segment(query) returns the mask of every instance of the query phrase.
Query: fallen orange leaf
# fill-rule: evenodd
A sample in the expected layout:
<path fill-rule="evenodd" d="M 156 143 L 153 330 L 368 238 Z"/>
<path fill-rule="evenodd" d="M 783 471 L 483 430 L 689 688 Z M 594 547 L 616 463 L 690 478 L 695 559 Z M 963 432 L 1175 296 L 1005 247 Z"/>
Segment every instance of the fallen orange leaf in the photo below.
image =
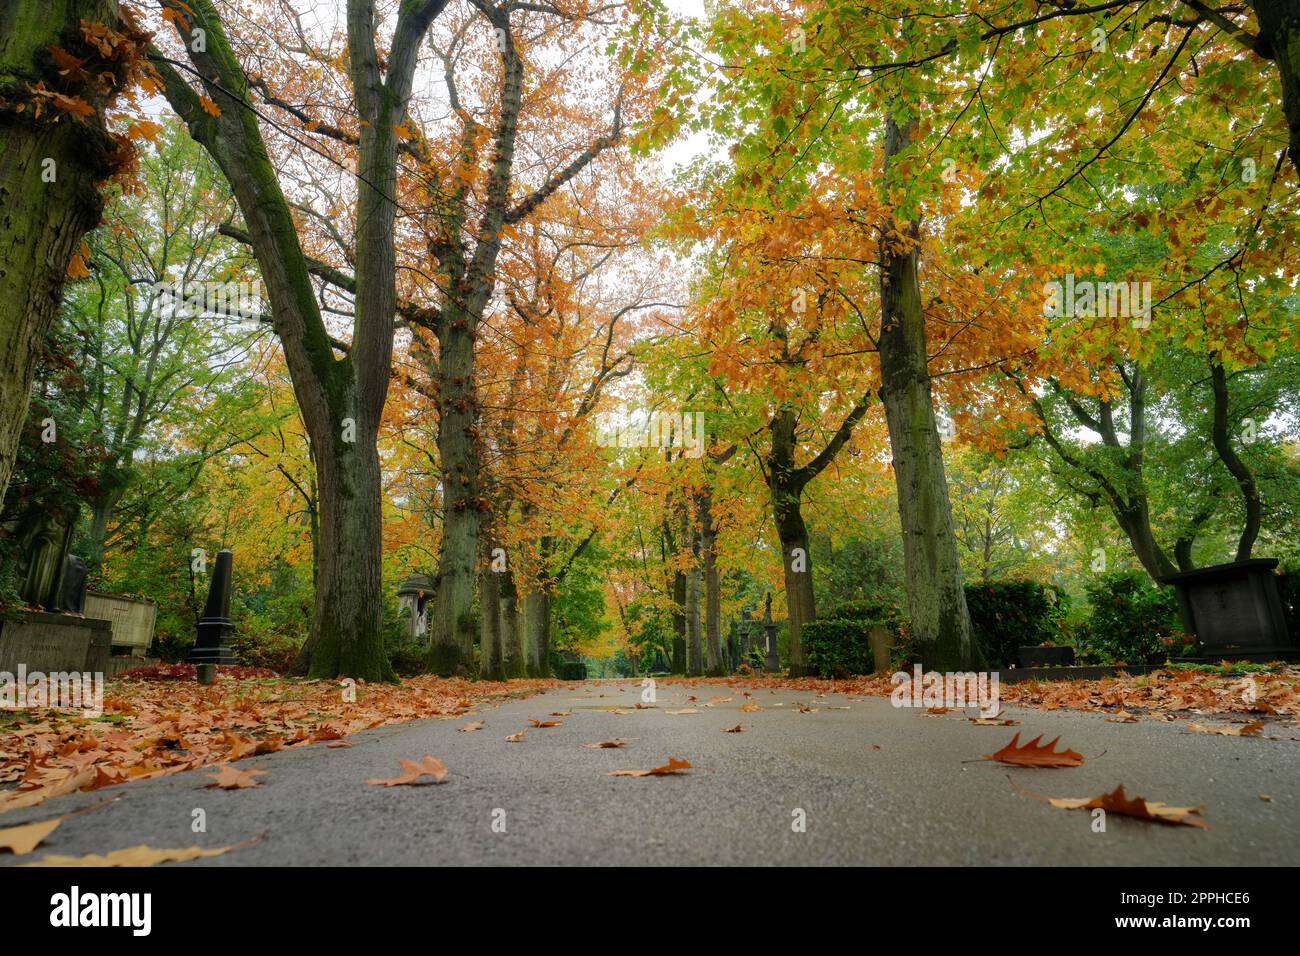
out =
<path fill-rule="evenodd" d="M 1059 736 L 1045 745 L 1039 745 L 1042 734 L 1018 748 L 1019 732 L 1010 743 L 993 755 L 985 755 L 985 759 L 1026 767 L 1070 767 L 1083 765 L 1083 756 L 1069 749 L 1057 753 L 1052 751 L 1059 740 Z"/>

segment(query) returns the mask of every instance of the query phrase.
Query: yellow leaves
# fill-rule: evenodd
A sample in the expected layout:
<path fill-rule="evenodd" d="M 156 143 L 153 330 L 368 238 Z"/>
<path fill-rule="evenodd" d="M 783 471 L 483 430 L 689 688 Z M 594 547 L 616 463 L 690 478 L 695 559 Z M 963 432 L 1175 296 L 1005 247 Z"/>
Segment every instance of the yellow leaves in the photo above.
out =
<path fill-rule="evenodd" d="M 211 116 L 218 117 L 222 115 L 222 111 L 212 99 L 205 95 L 201 95 L 199 99 L 202 109 Z"/>

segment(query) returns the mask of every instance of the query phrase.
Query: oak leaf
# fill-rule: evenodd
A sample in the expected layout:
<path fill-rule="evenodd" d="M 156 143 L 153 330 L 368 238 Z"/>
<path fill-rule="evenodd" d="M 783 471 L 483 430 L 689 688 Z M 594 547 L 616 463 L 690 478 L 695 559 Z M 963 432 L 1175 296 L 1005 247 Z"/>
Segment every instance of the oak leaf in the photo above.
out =
<path fill-rule="evenodd" d="M 1045 745 L 1039 745 L 1042 734 L 1022 746 L 1017 746 L 1019 742 L 1019 732 L 1010 743 L 993 755 L 985 755 L 984 759 L 993 760 L 1013 765 L 1031 767 L 1070 767 L 1083 765 L 1083 755 L 1068 749 L 1060 752 L 1054 752 L 1054 748 L 1059 740 L 1059 736 Z"/>
<path fill-rule="evenodd" d="M 692 765 L 687 761 L 670 757 L 667 764 L 647 770 L 621 770 L 611 771 L 606 775 L 615 776 L 623 776 L 640 777 L 676 774 L 685 769 L 690 769 Z"/>
<path fill-rule="evenodd" d="M 448 771 L 441 761 L 427 755 L 419 762 L 403 759 L 399 762 L 404 771 L 400 776 L 389 779 L 370 778 L 366 782 L 371 785 L 380 785 L 388 787 L 403 785 L 415 785 L 423 776 L 432 776 L 435 783 L 442 783 L 447 775 Z"/>

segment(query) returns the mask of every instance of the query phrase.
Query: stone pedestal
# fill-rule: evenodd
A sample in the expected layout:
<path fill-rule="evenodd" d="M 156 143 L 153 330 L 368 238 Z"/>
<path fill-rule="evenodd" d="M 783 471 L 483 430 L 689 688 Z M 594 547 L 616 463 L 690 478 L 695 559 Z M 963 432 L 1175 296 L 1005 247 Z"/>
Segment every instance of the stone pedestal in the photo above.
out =
<path fill-rule="evenodd" d="M 1201 644 L 1200 659 L 1209 661 L 1230 660 L 1268 661 L 1300 658 L 1300 650 L 1289 638 L 1273 571 L 1279 562 L 1275 559 L 1252 559 L 1177 573 L 1160 580 L 1176 588 L 1183 627 L 1187 633 L 1195 636 Z"/>

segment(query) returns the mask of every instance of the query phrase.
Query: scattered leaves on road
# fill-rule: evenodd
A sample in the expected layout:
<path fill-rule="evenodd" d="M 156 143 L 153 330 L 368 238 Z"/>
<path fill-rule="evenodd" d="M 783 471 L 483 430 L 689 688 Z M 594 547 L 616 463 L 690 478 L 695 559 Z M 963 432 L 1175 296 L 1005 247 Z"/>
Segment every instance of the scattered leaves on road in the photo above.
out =
<path fill-rule="evenodd" d="M 563 722 L 561 721 L 545 721 L 533 719 L 529 719 L 529 723 L 535 728 L 551 728 L 561 726 Z"/>
<path fill-rule="evenodd" d="M 481 721 L 472 721 L 456 729 L 460 732 L 470 732 L 480 730 L 485 726 L 485 722 L 480 720 Z"/>
<path fill-rule="evenodd" d="M 621 748 L 625 746 L 627 742 L 620 740 L 611 740 L 594 743 L 583 744 L 582 747 L 589 749 L 604 749 Z"/>

